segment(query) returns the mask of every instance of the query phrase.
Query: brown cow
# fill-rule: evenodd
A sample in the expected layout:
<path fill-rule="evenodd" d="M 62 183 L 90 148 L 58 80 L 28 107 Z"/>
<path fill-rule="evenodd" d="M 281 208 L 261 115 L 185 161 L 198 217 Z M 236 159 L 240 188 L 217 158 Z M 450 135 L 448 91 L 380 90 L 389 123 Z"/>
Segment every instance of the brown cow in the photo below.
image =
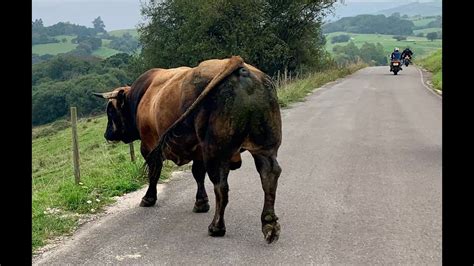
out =
<path fill-rule="evenodd" d="M 274 209 L 277 182 L 281 169 L 276 159 L 278 149 L 281 143 L 281 117 L 275 88 L 269 77 L 258 69 L 246 63 L 237 55 L 228 59 L 204 61 L 194 68 L 184 67 L 172 69 L 152 69 L 143 74 L 129 87 L 118 88 L 111 92 L 94 94 L 109 100 L 107 108 L 108 124 L 104 137 L 109 141 L 122 141 L 126 143 L 141 139 L 141 152 L 145 159 L 148 167 L 149 187 L 140 204 L 144 207 L 154 206 L 157 198 L 156 186 L 164 160 L 171 160 L 178 165 L 183 165 L 193 161 L 192 172 L 197 184 L 196 200 L 193 212 L 205 212 L 209 210 L 208 198 L 204 185 L 206 172 L 214 185 L 216 200 L 216 208 L 214 218 L 208 228 L 209 236 L 223 236 L 225 232 L 224 213 L 228 200 L 228 185 L 227 178 L 230 170 L 238 169 L 241 164 L 240 153 L 247 150 L 251 153 L 260 176 L 265 196 L 261 218 L 264 237 L 268 243 L 278 240 L 280 228 Z"/>

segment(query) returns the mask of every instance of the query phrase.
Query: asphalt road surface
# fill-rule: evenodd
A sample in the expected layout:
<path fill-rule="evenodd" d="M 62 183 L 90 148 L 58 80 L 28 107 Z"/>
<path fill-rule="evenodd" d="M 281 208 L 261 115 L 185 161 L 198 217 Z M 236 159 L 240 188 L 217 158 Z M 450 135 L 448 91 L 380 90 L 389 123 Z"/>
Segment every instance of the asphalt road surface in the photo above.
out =
<path fill-rule="evenodd" d="M 260 221 L 264 196 L 259 177 L 250 154 L 244 152 L 242 168 L 229 175 L 230 193 L 225 216 L 227 232 L 223 238 L 214 238 L 207 235 L 207 227 L 212 219 L 215 205 L 212 185 L 206 176 L 206 186 L 212 207 L 207 214 L 192 213 L 196 184 L 190 173 L 186 172 L 160 188 L 157 206 L 150 208 L 138 207 L 144 189 L 130 199 L 127 207 L 82 226 L 74 236 L 57 247 L 35 258 L 33 264 L 86 264 L 90 265 L 111 264 L 125 265 L 134 264 L 210 264 L 214 265 L 231 264 L 355 264 L 359 265 L 376 264 L 441 265 L 442 110 L 441 99 L 423 85 L 420 71 L 412 66 L 406 67 L 395 77 L 385 66 L 365 68 L 345 78 L 329 84 L 311 94 L 306 101 L 282 111 L 283 127 L 283 142 L 278 155 L 278 160 L 283 170 L 279 180 L 275 209 L 281 225 L 281 233 L 279 241 L 269 245 L 264 241 Z"/>

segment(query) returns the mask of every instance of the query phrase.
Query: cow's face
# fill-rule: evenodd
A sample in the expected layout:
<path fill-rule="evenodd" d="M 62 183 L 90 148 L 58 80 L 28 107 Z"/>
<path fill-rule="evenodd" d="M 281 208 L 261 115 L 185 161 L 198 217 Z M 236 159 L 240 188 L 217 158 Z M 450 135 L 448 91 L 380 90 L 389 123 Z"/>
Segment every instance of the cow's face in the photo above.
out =
<path fill-rule="evenodd" d="M 128 87 L 122 88 L 124 87 L 113 90 L 115 91 L 104 93 L 94 93 L 96 96 L 108 99 L 107 107 L 106 109 L 108 120 L 107 127 L 105 132 L 104 137 L 107 141 L 116 143 L 117 142 L 122 141 L 125 143 L 129 143 L 133 141 L 130 132 L 129 117 L 128 113 L 129 111 L 128 104 L 126 100 L 126 94 L 129 88 Z"/>

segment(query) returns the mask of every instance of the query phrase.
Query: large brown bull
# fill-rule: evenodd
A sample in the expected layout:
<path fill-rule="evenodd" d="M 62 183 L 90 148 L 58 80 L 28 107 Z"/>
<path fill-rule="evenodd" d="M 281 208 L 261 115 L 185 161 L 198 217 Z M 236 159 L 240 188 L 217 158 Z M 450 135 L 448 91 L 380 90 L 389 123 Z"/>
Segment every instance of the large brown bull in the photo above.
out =
<path fill-rule="evenodd" d="M 209 210 L 208 198 L 204 185 L 206 172 L 214 185 L 216 207 L 214 218 L 208 228 L 209 236 L 223 236 L 225 232 L 224 213 L 228 200 L 229 188 L 227 178 L 230 170 L 238 169 L 241 164 L 240 153 L 247 150 L 251 153 L 260 176 L 265 196 L 261 218 L 264 237 L 269 244 L 278 239 L 280 228 L 274 209 L 277 181 L 281 173 L 281 169 L 276 159 L 278 149 L 281 143 L 281 117 L 275 88 L 268 76 L 256 68 L 246 63 L 237 55 L 229 59 L 204 61 L 194 68 L 184 67 L 172 69 L 152 69 L 143 74 L 129 87 L 121 87 L 107 93 L 95 94 L 109 100 L 107 107 L 108 123 L 104 137 L 109 141 L 122 141 L 126 143 L 141 139 L 141 152 L 148 166 L 149 187 L 139 206 L 146 207 L 153 206 L 157 198 L 156 187 L 164 160 L 171 160 L 178 165 L 186 164 L 193 160 L 192 173 L 197 183 L 197 192 L 193 212 L 205 212 Z"/>

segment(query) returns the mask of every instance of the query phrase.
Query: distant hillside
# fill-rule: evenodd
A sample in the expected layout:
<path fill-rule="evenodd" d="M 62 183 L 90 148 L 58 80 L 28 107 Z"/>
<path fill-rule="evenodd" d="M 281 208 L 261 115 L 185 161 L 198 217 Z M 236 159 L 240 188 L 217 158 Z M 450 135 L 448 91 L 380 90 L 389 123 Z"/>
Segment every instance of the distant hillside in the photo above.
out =
<path fill-rule="evenodd" d="M 323 26 L 323 33 L 340 32 L 365 33 L 367 34 L 374 33 L 374 34 L 411 35 L 413 32 L 414 23 L 412 21 L 403 19 L 396 17 L 387 17 L 383 15 L 367 15 L 358 15 L 354 17 L 346 17 L 339 20 L 335 22 L 328 23 Z"/>
<path fill-rule="evenodd" d="M 382 10 L 376 13 L 379 14 L 390 15 L 394 13 L 398 12 L 402 15 L 415 16 L 415 15 L 428 16 L 434 16 L 442 14 L 442 2 L 429 2 L 421 3 L 415 2 L 411 3 L 392 8 Z"/>
<path fill-rule="evenodd" d="M 429 10 L 426 10 L 430 12 L 421 12 L 417 13 L 423 16 L 440 15 L 441 13 L 441 2 L 440 0 L 428 2 L 424 1 L 425 2 L 421 3 L 417 0 L 406 0 L 387 2 L 382 2 L 380 1 L 376 2 L 368 0 L 356 1 L 358 2 L 346 1 L 345 3 L 337 2 L 334 6 L 334 13 L 329 15 L 325 18 L 325 22 L 332 22 L 344 17 L 352 17 L 357 15 L 366 14 L 381 14 L 390 15 L 396 12 L 400 12 L 399 8 L 406 8 L 407 6 L 411 9 L 415 8 L 422 11 L 426 7 L 430 8 L 434 5 L 436 12 L 433 12 Z M 401 12 L 403 16 L 404 13 Z M 426 13 L 429 15 L 424 15 Z"/>
<path fill-rule="evenodd" d="M 350 17 L 362 14 L 374 14 L 381 10 L 392 8 L 399 6 L 402 2 L 368 2 L 370 1 L 364 2 L 347 2 L 344 4 L 338 1 L 334 6 L 334 14 L 328 15 L 325 19 L 326 22 L 332 22 L 344 17 Z"/>

